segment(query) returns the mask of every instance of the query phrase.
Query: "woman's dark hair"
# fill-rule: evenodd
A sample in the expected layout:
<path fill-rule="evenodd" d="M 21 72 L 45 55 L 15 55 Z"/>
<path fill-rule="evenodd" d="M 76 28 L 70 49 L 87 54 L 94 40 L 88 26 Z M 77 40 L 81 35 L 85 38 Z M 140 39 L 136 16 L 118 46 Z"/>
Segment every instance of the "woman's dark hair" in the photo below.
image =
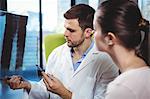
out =
<path fill-rule="evenodd" d="M 98 10 L 97 10 L 99 14 L 97 17 L 97 22 L 101 28 L 102 29 L 102 33 L 105 35 L 109 32 L 111 32 L 115 34 L 119 39 L 122 45 L 128 49 L 130 50 L 135 48 L 137 56 L 141 57 L 143 59 L 148 63 L 148 50 L 148 44 L 146 47 L 145 46 L 146 42 L 147 44 L 148 42 L 149 22 L 143 18 L 137 4 L 132 1 L 128 0 L 110 0 L 103 2 L 100 6 L 99 4 Z M 143 34 L 145 34 L 144 39 L 141 38 L 143 38 Z M 144 49 L 142 48 L 144 47 L 147 48 L 147 49 Z M 142 31 L 144 32 L 141 32 Z"/>
<path fill-rule="evenodd" d="M 89 5 L 83 4 L 77 4 L 79 5 L 75 5 L 71 7 L 68 11 L 64 13 L 64 17 L 67 19 L 78 19 L 79 25 L 82 29 L 83 30 L 87 29 L 85 28 L 89 28 L 93 29 L 93 22 L 95 10 L 91 7 Z"/>

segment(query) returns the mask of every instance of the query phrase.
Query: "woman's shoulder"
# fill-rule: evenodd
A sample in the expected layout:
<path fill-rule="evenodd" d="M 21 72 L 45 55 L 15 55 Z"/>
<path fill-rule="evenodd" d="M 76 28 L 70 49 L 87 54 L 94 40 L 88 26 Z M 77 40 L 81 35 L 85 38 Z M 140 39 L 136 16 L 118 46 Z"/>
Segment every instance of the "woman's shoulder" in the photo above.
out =
<path fill-rule="evenodd" d="M 135 82 L 139 80 L 150 78 L 150 68 L 147 66 L 139 68 L 135 69 L 132 69 L 125 72 L 120 75 L 115 79 L 115 83 L 122 83 L 120 84 L 125 83 Z"/>
<path fill-rule="evenodd" d="M 149 86 L 150 88 L 150 83 L 146 83 L 149 82 L 150 82 L 150 68 L 148 67 L 144 67 L 140 68 L 127 71 L 118 76 L 110 85 L 111 86 L 123 86 L 127 88 L 134 89 L 138 88 L 136 87 L 138 86 L 142 87 L 145 86 Z"/>
<path fill-rule="evenodd" d="M 150 90 L 147 89 L 150 88 L 150 69 L 147 67 L 143 67 L 145 68 L 141 68 L 127 71 L 123 73 L 119 76 L 112 82 L 108 85 L 107 93 L 114 94 L 122 94 L 126 95 L 131 94 L 134 98 L 135 96 L 137 97 L 141 94 L 144 89 L 145 93 L 144 93 L 145 95 L 149 93 L 150 93 Z M 133 97 L 132 99 L 134 99 Z"/>

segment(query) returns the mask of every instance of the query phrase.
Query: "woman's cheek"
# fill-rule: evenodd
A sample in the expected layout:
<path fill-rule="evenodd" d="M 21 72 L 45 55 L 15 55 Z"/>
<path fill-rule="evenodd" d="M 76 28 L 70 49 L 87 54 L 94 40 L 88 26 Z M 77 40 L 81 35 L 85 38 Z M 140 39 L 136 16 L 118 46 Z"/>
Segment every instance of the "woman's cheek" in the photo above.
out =
<path fill-rule="evenodd" d="M 99 49 L 97 50 L 103 51 L 103 44 L 102 39 L 100 33 L 97 33 L 97 31 L 94 35 L 95 40 L 97 48 Z"/>
<path fill-rule="evenodd" d="M 101 43 L 100 39 L 100 35 L 96 32 L 95 31 L 94 37 L 96 45 L 98 50 L 101 50 L 100 41 Z"/>

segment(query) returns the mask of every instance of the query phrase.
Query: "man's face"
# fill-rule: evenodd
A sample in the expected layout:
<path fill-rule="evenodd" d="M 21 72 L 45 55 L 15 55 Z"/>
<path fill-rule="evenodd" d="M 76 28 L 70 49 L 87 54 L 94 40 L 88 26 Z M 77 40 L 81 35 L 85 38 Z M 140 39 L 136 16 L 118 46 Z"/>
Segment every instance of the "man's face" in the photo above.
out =
<path fill-rule="evenodd" d="M 68 46 L 71 47 L 77 47 L 83 43 L 85 39 L 85 37 L 84 33 L 79 25 L 78 19 L 66 19 L 64 24 L 65 30 L 64 35 Z"/>

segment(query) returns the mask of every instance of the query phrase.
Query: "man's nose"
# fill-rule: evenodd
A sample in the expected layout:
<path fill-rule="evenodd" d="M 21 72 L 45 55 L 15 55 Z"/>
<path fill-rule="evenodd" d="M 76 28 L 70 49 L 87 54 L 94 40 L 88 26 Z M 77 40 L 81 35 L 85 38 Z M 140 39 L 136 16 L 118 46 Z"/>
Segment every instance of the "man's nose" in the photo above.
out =
<path fill-rule="evenodd" d="M 66 30 L 65 29 L 64 36 L 67 37 L 69 36 L 69 32 Z"/>

